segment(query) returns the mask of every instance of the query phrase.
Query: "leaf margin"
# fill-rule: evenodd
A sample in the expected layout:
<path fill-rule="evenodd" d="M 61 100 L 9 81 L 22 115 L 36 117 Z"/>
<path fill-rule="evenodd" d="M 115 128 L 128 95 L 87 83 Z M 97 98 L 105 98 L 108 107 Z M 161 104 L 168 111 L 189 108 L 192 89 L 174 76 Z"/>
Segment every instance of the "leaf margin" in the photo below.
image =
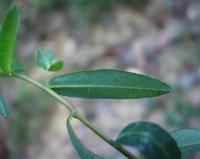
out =
<path fill-rule="evenodd" d="M 85 156 L 87 156 L 87 159 L 104 159 L 104 158 L 100 156 L 95 154 L 92 152 L 87 148 L 83 145 L 76 135 L 71 125 L 70 121 L 73 117 L 72 113 L 67 119 L 67 120 L 66 124 L 69 136 L 73 145 L 75 149 L 79 155 L 81 159 L 86 159 Z M 79 150 L 78 146 L 82 147 Z M 82 156 L 83 154 L 84 156 L 84 157 Z"/>
<path fill-rule="evenodd" d="M 7 108 L 8 106 L 6 102 L 4 97 L 1 95 L 0 96 L 0 113 L 6 120 L 8 117 L 8 109 Z"/>
<path fill-rule="evenodd" d="M 155 77 L 146 76 L 142 74 L 124 71 L 116 69 L 96 69 L 94 70 L 80 71 L 69 73 L 52 78 L 48 83 L 48 88 L 52 89 L 58 93 L 58 94 L 71 97 L 79 98 L 98 99 L 134 99 L 145 98 L 154 97 L 166 94 L 171 92 L 172 90 L 171 86 L 158 79 L 154 78 Z M 134 87 L 136 88 L 111 86 L 110 88 L 115 88 L 130 89 L 134 90 L 134 88 L 137 92 L 141 91 L 145 91 L 148 92 L 148 95 L 143 95 L 145 94 L 140 92 L 140 95 L 134 92 L 134 96 L 133 93 L 131 98 L 130 96 L 132 95 L 120 97 L 115 97 L 118 95 L 105 95 L 108 91 L 106 92 L 104 89 L 104 94 L 102 95 L 93 96 L 94 92 L 89 94 L 89 91 L 91 91 L 91 88 L 94 89 L 99 87 L 97 85 L 89 87 L 89 86 L 84 88 L 87 88 L 89 89 L 84 91 L 86 92 L 82 93 L 81 95 L 81 92 L 73 94 L 71 89 L 71 92 L 67 92 L 69 88 L 70 89 L 78 88 L 80 89 L 85 87 L 83 86 L 85 85 L 80 85 L 80 88 L 79 84 L 75 85 L 65 84 L 58 84 L 59 82 L 59 78 L 61 82 L 65 81 L 62 79 L 67 78 L 65 79 L 70 78 L 73 76 L 78 76 L 78 75 L 83 76 L 87 76 L 88 80 L 90 76 L 95 73 L 103 73 L 101 72 L 111 74 L 113 73 L 118 74 L 123 74 L 129 76 L 134 76 L 138 78 L 143 78 L 148 80 L 152 82 L 158 82 L 155 84 L 159 85 L 158 84 L 163 86 L 163 89 L 142 88 Z M 97 78 L 95 82 L 100 79 L 100 78 L 101 77 Z M 70 80 L 72 81 L 76 81 L 75 77 L 74 80 Z M 106 88 L 110 89 L 109 88 L 108 85 Z M 66 94 L 64 90 L 64 89 L 66 89 Z M 84 97 L 82 94 L 85 94 Z M 99 88 L 101 87 L 100 85 Z M 102 88 L 103 89 L 106 87 Z"/>

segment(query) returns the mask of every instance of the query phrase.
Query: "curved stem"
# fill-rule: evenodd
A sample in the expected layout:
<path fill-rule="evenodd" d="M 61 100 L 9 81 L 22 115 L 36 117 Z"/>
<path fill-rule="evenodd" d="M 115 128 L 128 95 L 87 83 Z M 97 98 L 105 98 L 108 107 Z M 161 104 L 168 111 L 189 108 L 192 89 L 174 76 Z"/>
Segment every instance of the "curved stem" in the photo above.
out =
<path fill-rule="evenodd" d="M 137 159 L 137 157 L 132 154 L 128 151 L 120 144 L 116 143 L 115 141 L 111 139 L 105 134 L 99 130 L 90 122 L 86 119 L 85 118 L 83 115 L 78 112 L 75 112 L 73 116 L 83 123 L 83 124 L 91 130 L 98 136 L 106 142 L 116 149 L 129 159 Z"/>
<path fill-rule="evenodd" d="M 26 76 L 15 73 L 12 73 L 12 75 L 20 79 L 25 81 L 34 86 L 35 86 L 53 97 L 56 99 L 68 109 L 71 115 L 72 113 L 75 115 L 72 115 L 76 118 L 91 130 L 98 136 L 106 142 L 116 149 L 129 159 L 137 159 L 137 157 L 132 154 L 128 151 L 121 145 L 116 143 L 115 141 L 111 139 L 105 134 L 99 130 L 90 122 L 80 113 L 79 112 L 75 107 L 71 105 L 66 101 L 62 98 L 56 93 L 47 87 L 41 84 L 36 81 L 33 80 Z"/>

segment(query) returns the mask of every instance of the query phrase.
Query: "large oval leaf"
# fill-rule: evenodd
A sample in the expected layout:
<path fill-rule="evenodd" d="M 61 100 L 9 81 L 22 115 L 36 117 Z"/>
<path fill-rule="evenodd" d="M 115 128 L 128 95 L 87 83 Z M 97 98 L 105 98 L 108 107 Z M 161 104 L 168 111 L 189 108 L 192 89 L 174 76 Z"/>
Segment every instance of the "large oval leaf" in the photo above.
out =
<path fill-rule="evenodd" d="M 191 156 L 196 153 L 200 152 L 200 130 L 194 129 L 181 129 L 183 130 L 178 130 L 171 133 L 172 136 L 176 141 L 180 150 L 181 150 L 182 158 L 186 158 Z"/>
<path fill-rule="evenodd" d="M 7 107 L 7 105 L 4 98 L 0 95 L 0 114 L 5 118 L 9 117 L 8 116 Z"/>
<path fill-rule="evenodd" d="M 71 117 L 69 117 L 67 121 L 67 129 L 71 140 L 74 147 L 79 155 L 81 159 L 103 159 L 103 158 L 95 154 L 85 147 L 80 141 L 76 135 L 74 131 L 71 126 L 70 121 Z"/>
<path fill-rule="evenodd" d="M 163 129 L 157 125 L 153 124 L 154 123 L 143 122 L 139 122 L 137 123 L 133 123 L 124 128 L 120 134 L 119 135 L 116 141 L 117 142 L 124 145 L 132 146 L 139 150 L 140 153 L 147 159 L 181 159 L 181 155 L 176 143 L 174 139 Z"/>
<path fill-rule="evenodd" d="M 0 66 L 2 70 L 3 70 L 5 74 L 11 74 L 13 61 L 13 55 L 15 50 L 17 31 L 19 19 L 19 12 L 16 6 L 14 6 L 10 8 L 3 22 L 0 34 Z"/>
<path fill-rule="evenodd" d="M 66 96 L 86 98 L 90 98 L 119 99 L 129 99 L 149 97 L 157 96 L 171 92 L 171 87 L 168 85 L 156 79 L 139 74 L 122 71 L 118 70 L 110 69 L 103 69 L 101 70 L 97 70 L 77 72 L 63 75 L 58 77 L 56 77 L 49 81 L 49 87 L 59 94 Z"/>

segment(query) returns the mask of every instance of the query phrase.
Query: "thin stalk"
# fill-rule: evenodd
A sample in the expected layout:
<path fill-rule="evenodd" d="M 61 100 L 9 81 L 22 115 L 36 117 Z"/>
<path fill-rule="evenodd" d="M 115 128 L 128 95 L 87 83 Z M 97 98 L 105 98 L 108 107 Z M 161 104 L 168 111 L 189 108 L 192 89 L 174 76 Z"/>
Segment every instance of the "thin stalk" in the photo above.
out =
<path fill-rule="evenodd" d="M 48 76 L 48 72 L 49 71 L 45 70 L 45 85 L 47 88 Z"/>
<path fill-rule="evenodd" d="M 90 122 L 81 114 L 79 112 L 75 112 L 73 116 L 78 119 L 87 127 L 91 130 L 98 136 L 106 142 L 116 149 L 129 159 L 137 159 L 137 157 L 132 154 L 128 151 L 120 144 L 116 143 L 115 141 L 111 139 L 105 134 L 99 130 Z"/>
<path fill-rule="evenodd" d="M 52 96 L 56 99 L 68 109 L 70 113 L 74 111 L 75 110 L 77 109 L 75 107 L 71 105 L 66 101 L 62 98 L 56 93 L 47 87 L 34 80 L 33 80 L 30 78 L 26 76 L 15 73 L 13 73 L 11 74 L 18 78 L 29 83 L 30 84 L 38 88 L 43 91 Z"/>
<path fill-rule="evenodd" d="M 22 80 L 27 82 L 32 85 L 36 87 L 50 95 L 56 99 L 68 109 L 71 115 L 72 113 L 75 115 L 72 115 L 76 118 L 91 130 L 98 136 L 110 145 L 116 149 L 129 159 L 137 159 L 137 157 L 132 154 L 128 151 L 121 145 L 116 143 L 115 141 L 111 139 L 105 134 L 99 130 L 90 122 L 73 106 L 71 105 L 66 101 L 62 98 L 56 93 L 47 87 L 46 87 L 38 82 L 33 80 L 30 78 L 26 76 L 15 73 L 12 73 L 12 75 Z"/>

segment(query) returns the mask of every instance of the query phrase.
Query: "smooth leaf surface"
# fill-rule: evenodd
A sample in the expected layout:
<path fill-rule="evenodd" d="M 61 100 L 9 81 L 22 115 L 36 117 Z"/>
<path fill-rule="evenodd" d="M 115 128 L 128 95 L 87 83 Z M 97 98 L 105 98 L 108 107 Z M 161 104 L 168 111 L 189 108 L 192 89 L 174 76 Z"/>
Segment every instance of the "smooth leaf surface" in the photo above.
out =
<path fill-rule="evenodd" d="M 81 159 L 103 159 L 103 158 L 95 154 L 85 147 L 78 138 L 75 133 L 71 126 L 70 120 L 71 118 L 69 117 L 67 121 L 67 129 L 71 140 L 74 147 L 79 155 Z"/>
<path fill-rule="evenodd" d="M 118 70 L 110 69 L 103 69 L 101 70 L 84 71 L 67 74 L 60 76 L 56 77 L 49 81 L 49 87 L 59 94 L 66 96 L 86 98 L 109 99 L 130 99 L 139 98 L 152 97 L 162 95 L 170 92 L 172 87 L 156 79 L 139 74 L 122 71 Z"/>
<path fill-rule="evenodd" d="M 64 67 L 64 61 L 60 60 L 61 61 L 58 61 L 52 64 L 48 70 L 49 71 L 54 71 L 52 72 L 59 71 Z"/>
<path fill-rule="evenodd" d="M 12 70 L 12 66 L 14 57 L 13 56 L 15 49 L 17 33 L 17 31 L 19 20 L 19 12 L 16 6 L 14 6 L 10 8 L 3 22 L 0 34 L 0 66 L 2 70 L 5 74 L 10 74 Z"/>
<path fill-rule="evenodd" d="M 172 136 L 176 141 L 180 150 L 181 150 L 182 158 L 186 158 L 191 156 L 195 154 L 196 153 L 200 152 L 200 130 L 194 129 L 181 129 L 183 130 L 178 130 L 171 133 Z"/>
<path fill-rule="evenodd" d="M 157 125 L 152 123 L 144 122 L 136 122 L 138 123 L 133 123 L 124 128 L 117 138 L 116 142 L 120 143 L 119 144 L 131 146 L 135 147 L 142 155 L 144 155 L 146 159 L 181 159 L 181 155 L 176 143 L 174 139 L 163 129 Z"/>
<path fill-rule="evenodd" d="M 38 66 L 43 69 L 46 70 L 48 70 L 52 64 L 55 57 L 55 53 L 52 51 L 48 49 L 44 48 L 40 48 L 39 50 L 38 48 L 36 60 Z"/>
<path fill-rule="evenodd" d="M 5 118 L 9 117 L 8 116 L 7 107 L 7 105 L 4 98 L 0 95 L 0 114 Z"/>

